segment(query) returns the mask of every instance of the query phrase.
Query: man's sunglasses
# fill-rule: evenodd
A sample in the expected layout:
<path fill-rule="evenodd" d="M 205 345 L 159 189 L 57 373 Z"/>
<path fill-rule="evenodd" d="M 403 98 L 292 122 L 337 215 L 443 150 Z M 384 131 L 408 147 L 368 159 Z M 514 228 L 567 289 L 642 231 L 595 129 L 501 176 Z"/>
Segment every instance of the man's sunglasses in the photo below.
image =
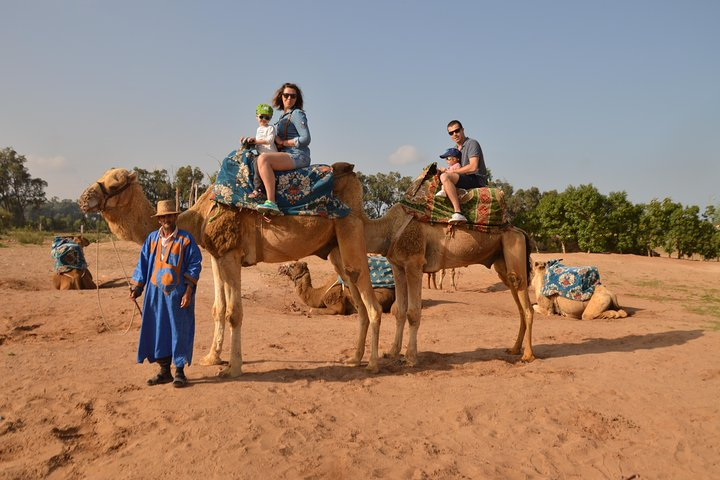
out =
<path fill-rule="evenodd" d="M 272 118 L 266 115 L 258 115 L 259 118 L 263 120 L 269 121 Z"/>
<path fill-rule="evenodd" d="M 460 132 L 463 129 L 461 128 L 457 128 L 457 129 L 450 131 L 448 131 L 448 134 L 451 136 L 455 134 Z"/>
<path fill-rule="evenodd" d="M 283 98 L 288 99 L 295 99 L 297 96 L 297 94 L 295 93 L 282 93 Z"/>

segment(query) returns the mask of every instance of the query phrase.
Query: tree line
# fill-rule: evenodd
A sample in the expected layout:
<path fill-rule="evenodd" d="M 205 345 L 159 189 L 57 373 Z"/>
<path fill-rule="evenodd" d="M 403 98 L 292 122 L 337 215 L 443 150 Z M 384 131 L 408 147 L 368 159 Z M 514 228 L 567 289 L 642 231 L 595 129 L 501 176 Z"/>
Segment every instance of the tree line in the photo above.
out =
<path fill-rule="evenodd" d="M 591 184 L 567 187 L 562 193 L 555 190 L 542 192 L 536 187 L 516 190 L 506 180 L 494 180 L 490 173 L 490 185 L 502 189 L 505 194 L 508 217 L 512 224 L 527 231 L 539 251 L 576 251 L 654 255 L 659 251 L 680 258 L 699 255 L 706 259 L 720 259 L 720 206 L 709 205 L 701 212 L 698 206 L 684 206 L 667 198 L 643 204 L 634 204 L 628 200 L 626 192 L 614 192 L 604 195 Z M 98 216 L 85 217 L 74 200 L 53 198 L 48 201 L 45 195 L 46 181 L 31 176 L 25 165 L 26 159 L 11 148 L 0 150 L 0 231 L 12 228 L 31 228 L 57 232 L 79 231 L 81 225 L 90 230 L 104 224 Z M 139 181 L 149 201 L 154 204 L 161 199 L 176 198 L 182 209 L 188 208 L 214 181 L 216 173 L 208 177 L 198 167 L 182 166 L 170 176 L 166 169 L 146 170 L 135 166 Z M 367 175 L 357 172 L 363 186 L 365 210 L 370 218 L 377 218 L 401 199 L 413 179 L 395 172 Z"/>

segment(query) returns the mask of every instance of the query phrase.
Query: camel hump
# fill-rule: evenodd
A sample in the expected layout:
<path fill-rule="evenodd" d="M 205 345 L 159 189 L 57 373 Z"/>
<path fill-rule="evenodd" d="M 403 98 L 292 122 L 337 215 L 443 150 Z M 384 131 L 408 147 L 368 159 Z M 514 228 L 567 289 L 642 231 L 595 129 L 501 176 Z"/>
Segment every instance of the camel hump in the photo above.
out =
<path fill-rule="evenodd" d="M 332 164 L 333 171 L 335 175 L 344 174 L 350 173 L 354 171 L 354 164 L 349 163 L 345 162 L 337 162 Z"/>

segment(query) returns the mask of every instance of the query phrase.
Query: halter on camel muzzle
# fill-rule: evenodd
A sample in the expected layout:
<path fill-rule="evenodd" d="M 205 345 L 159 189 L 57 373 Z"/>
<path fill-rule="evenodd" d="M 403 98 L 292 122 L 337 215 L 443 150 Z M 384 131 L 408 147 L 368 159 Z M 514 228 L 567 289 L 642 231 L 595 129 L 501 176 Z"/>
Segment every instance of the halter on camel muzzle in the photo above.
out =
<path fill-rule="evenodd" d="M 132 182 L 129 182 L 112 193 L 107 190 L 103 184 L 98 181 L 96 183 L 100 189 L 103 195 L 101 204 L 99 207 L 100 212 L 104 211 L 107 201 L 111 198 L 118 195 L 128 188 L 129 188 Z"/>

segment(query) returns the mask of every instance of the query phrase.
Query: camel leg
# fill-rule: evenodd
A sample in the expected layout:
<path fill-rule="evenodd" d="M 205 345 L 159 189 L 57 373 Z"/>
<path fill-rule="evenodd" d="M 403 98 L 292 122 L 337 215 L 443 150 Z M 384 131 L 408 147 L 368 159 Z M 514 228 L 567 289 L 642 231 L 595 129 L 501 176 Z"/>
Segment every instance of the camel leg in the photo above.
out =
<path fill-rule="evenodd" d="M 356 300 L 358 307 L 358 312 L 360 317 L 364 317 L 363 324 L 369 324 L 371 335 L 371 354 L 366 369 L 373 373 L 377 373 L 379 369 L 378 363 L 379 349 L 379 331 L 382 311 L 373 291 L 365 253 L 362 260 L 365 267 L 364 272 L 361 271 L 360 277 L 355 285 L 354 285 L 359 293 L 352 296 L 358 295 L 360 298 Z M 351 293 L 353 287 L 351 283 Z"/>
<path fill-rule="evenodd" d="M 219 373 L 221 377 L 238 377 L 242 372 L 241 330 L 243 317 L 243 311 L 241 295 L 241 277 L 242 253 L 237 250 L 234 250 L 217 259 L 218 273 L 224 288 L 224 297 L 226 301 L 224 320 L 230 324 L 231 330 L 231 344 L 229 365 Z"/>
<path fill-rule="evenodd" d="M 624 310 L 620 309 L 615 295 L 604 289 L 603 293 L 607 293 L 606 295 L 600 294 L 601 287 L 597 287 L 594 294 L 588 302 L 582 314 L 582 320 L 590 320 L 598 318 L 608 319 L 615 318 L 623 318 L 627 316 L 627 314 Z"/>
<path fill-rule="evenodd" d="M 529 296 L 527 270 L 522 259 L 514 259 L 513 253 L 507 253 L 507 250 L 504 248 L 506 258 L 510 258 L 513 266 L 509 271 L 504 257 L 499 259 L 493 265 L 500 278 L 503 282 L 510 290 L 519 312 L 520 320 L 520 325 L 517 338 L 512 348 L 508 349 L 507 353 L 514 355 L 520 354 L 521 348 L 523 352 L 521 357 L 521 361 L 526 362 L 530 362 L 535 359 L 532 347 L 532 327 L 534 312 Z"/>
<path fill-rule="evenodd" d="M 213 365 L 221 365 L 222 361 L 220 356 L 224 339 L 226 305 L 224 289 L 224 284 L 220 277 L 216 259 L 211 256 L 211 261 L 214 285 L 214 301 L 212 309 L 212 315 L 214 322 L 214 332 L 213 339 L 210 350 L 206 356 L 199 360 L 199 364 L 208 366 Z"/>
<path fill-rule="evenodd" d="M 422 266 L 415 268 L 406 269 L 407 297 L 408 304 L 407 311 L 407 318 L 409 326 L 408 339 L 408 343 L 405 360 L 408 366 L 413 366 L 417 364 L 417 336 L 420 324 L 421 316 L 422 294 Z"/>
<path fill-rule="evenodd" d="M 446 275 L 446 270 L 442 268 L 441 273 L 439 285 L 439 289 L 443 290 L 443 286 Z"/>
<path fill-rule="evenodd" d="M 357 309 L 359 321 L 359 330 L 356 345 L 355 356 L 347 363 L 352 366 L 360 366 L 362 359 L 364 355 L 366 338 L 369 326 L 369 316 L 358 290 L 354 288 L 352 282 L 346 282 Z M 343 277 L 346 278 L 343 274 L 345 270 L 345 266 L 338 247 L 329 253 L 329 259 L 335 268 L 336 272 Z"/>
<path fill-rule="evenodd" d="M 405 322 L 407 317 L 408 301 L 407 280 L 404 269 L 397 267 L 391 263 L 395 282 L 396 328 L 394 341 L 389 351 L 385 353 L 385 357 L 398 358 L 402 348 L 402 344 Z M 428 275 L 428 284 L 430 278 Z"/>

